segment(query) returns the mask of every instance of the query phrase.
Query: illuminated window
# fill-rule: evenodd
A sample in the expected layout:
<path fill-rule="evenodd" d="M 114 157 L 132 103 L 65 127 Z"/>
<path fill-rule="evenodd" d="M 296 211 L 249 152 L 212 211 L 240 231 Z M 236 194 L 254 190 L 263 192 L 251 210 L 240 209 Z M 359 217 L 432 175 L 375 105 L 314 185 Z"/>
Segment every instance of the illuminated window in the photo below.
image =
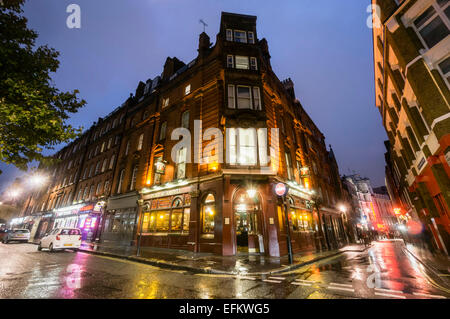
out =
<path fill-rule="evenodd" d="M 137 176 L 138 171 L 138 167 L 139 166 L 135 165 L 132 171 L 132 174 L 130 184 L 130 191 L 134 190 L 135 189 Z"/>
<path fill-rule="evenodd" d="M 236 56 L 235 59 L 235 68 L 238 69 L 243 69 L 248 70 L 249 68 L 249 58 L 245 56 Z"/>
<path fill-rule="evenodd" d="M 187 148 L 183 147 L 184 148 L 179 149 L 177 153 L 177 179 L 182 179 L 186 177 L 186 170 L 187 152 Z"/>
<path fill-rule="evenodd" d="M 163 108 L 168 107 L 169 105 L 169 100 L 170 102 L 169 98 L 163 98 L 162 103 Z"/>
<path fill-rule="evenodd" d="M 287 170 L 288 180 L 292 180 L 293 179 L 292 164 L 290 152 L 285 152 L 285 158 Z"/>
<path fill-rule="evenodd" d="M 109 169 L 113 169 L 115 159 L 115 155 L 114 153 L 111 157 L 109 164 Z"/>
<path fill-rule="evenodd" d="M 185 95 L 187 95 L 191 93 L 191 85 L 190 84 L 186 86 L 185 89 Z"/>
<path fill-rule="evenodd" d="M 104 172 L 106 170 L 107 164 L 108 162 L 106 158 L 105 158 L 103 162 L 101 172 Z"/>
<path fill-rule="evenodd" d="M 244 128 L 235 129 L 237 128 L 227 128 L 227 144 L 229 160 L 229 164 L 234 165 L 257 165 L 257 156 L 258 148 L 257 150 L 258 139 L 255 128 L 242 129 Z M 264 143 L 263 139 L 260 144 Z M 267 164 L 265 161 L 262 165 Z"/>
<path fill-rule="evenodd" d="M 203 203 L 201 212 L 202 226 L 202 233 L 205 234 L 214 234 L 214 228 L 215 224 L 214 219 L 216 212 L 215 200 L 214 195 L 211 194 L 207 195 Z"/>
<path fill-rule="evenodd" d="M 141 134 L 139 137 L 137 149 L 138 151 L 142 150 L 143 144 L 144 134 Z"/>

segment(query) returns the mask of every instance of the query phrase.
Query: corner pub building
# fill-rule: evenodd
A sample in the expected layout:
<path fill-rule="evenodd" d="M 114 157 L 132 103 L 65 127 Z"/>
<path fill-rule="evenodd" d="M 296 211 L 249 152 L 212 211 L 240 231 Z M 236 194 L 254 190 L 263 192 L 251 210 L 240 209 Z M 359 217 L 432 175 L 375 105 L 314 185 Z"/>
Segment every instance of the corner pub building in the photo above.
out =
<path fill-rule="evenodd" d="M 101 150 L 92 164 L 83 161 L 78 169 L 82 172 L 95 163 L 102 163 L 90 175 L 82 174 L 70 187 L 56 181 L 57 188 L 71 187 L 73 196 L 55 206 L 55 202 L 49 193 L 62 190 L 49 190 L 32 195 L 23 215 L 37 214 L 47 215 L 51 212 L 64 210 L 64 205 L 83 205 L 92 202 L 102 209 L 97 233 L 100 240 L 111 245 L 127 244 L 214 253 L 227 256 L 243 253 L 257 253 L 278 257 L 287 254 L 286 206 L 288 215 L 293 252 L 337 248 L 348 242 L 348 228 L 346 216 L 336 208 L 342 196 L 342 185 L 333 151 L 326 148 L 323 135 L 315 125 L 296 98 L 291 80 L 280 81 L 272 70 L 267 40 L 258 38 L 255 16 L 227 13 L 222 13 L 220 29 L 214 46 L 205 32 L 200 34 L 197 57 L 187 64 L 175 58 L 167 58 L 162 74 L 139 84 L 135 93 L 121 106 L 104 119 L 100 119 L 78 140 L 89 139 L 91 146 L 78 147 L 78 151 L 87 153 L 98 144 Z M 172 141 L 172 131 L 177 128 L 184 128 L 191 132 L 190 146 L 173 150 L 181 137 L 176 133 Z M 69 149 L 70 145 L 57 153 L 62 159 L 57 165 L 58 174 L 53 175 L 55 180 L 63 179 L 66 172 L 62 169 L 70 157 L 59 154 Z M 273 186 L 281 182 L 288 186 L 286 205 L 274 194 Z M 193 159 L 199 154 L 205 154 L 206 149 L 212 150 L 201 163 Z M 200 139 L 193 138 L 200 122 Z M 120 120 L 108 129 L 103 129 L 120 116 Z M 115 142 L 112 148 L 108 142 L 111 136 Z M 103 152 L 109 152 L 103 161 Z M 216 138 L 222 133 L 223 141 Z M 99 181 L 104 184 L 92 187 Z M 173 162 L 173 152 L 177 160 Z"/>

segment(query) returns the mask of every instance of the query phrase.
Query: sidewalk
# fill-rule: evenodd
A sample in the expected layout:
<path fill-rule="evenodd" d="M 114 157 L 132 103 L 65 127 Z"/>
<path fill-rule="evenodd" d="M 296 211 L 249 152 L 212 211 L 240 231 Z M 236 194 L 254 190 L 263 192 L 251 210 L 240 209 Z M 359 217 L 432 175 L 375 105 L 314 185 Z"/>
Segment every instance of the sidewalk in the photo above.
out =
<path fill-rule="evenodd" d="M 349 245 L 337 250 L 318 252 L 314 252 L 295 254 L 293 264 L 289 265 L 288 256 L 279 258 L 248 254 L 243 254 L 236 256 L 219 256 L 208 253 L 195 253 L 181 250 L 165 249 L 150 247 L 142 247 L 139 258 L 136 255 L 136 247 L 126 246 L 113 247 L 102 244 L 83 243 L 80 250 L 89 253 L 130 260 L 147 264 L 163 268 L 188 271 L 198 273 L 241 275 L 251 275 L 272 274 L 279 273 L 295 269 L 314 262 L 341 254 L 347 251 L 363 252 L 366 248 L 362 245 Z"/>
<path fill-rule="evenodd" d="M 433 272 L 443 280 L 450 283 L 450 257 L 439 253 L 433 254 L 429 251 L 415 245 L 410 244 L 406 244 L 405 249 L 418 260 L 422 264 Z"/>

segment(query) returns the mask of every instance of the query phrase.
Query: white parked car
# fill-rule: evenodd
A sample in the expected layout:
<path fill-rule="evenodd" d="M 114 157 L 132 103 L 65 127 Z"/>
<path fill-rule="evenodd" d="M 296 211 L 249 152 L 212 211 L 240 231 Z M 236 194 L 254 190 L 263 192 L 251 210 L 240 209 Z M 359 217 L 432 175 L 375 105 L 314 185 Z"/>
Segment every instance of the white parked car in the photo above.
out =
<path fill-rule="evenodd" d="M 27 229 L 14 229 L 8 232 L 7 232 L 3 239 L 3 243 L 7 244 L 12 241 L 17 241 L 28 242 L 30 238 L 30 231 Z"/>
<path fill-rule="evenodd" d="M 49 233 L 44 236 L 40 241 L 38 247 L 39 252 L 44 248 L 48 248 L 51 251 L 62 249 L 70 249 L 77 250 L 81 245 L 81 238 L 82 238 L 80 229 L 76 228 L 56 228 Z"/>

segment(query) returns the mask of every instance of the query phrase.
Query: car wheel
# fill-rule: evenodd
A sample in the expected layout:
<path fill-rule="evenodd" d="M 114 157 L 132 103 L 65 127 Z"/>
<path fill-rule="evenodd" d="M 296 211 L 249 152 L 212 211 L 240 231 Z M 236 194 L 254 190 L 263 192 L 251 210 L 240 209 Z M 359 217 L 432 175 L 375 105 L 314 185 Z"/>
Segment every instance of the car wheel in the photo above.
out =
<path fill-rule="evenodd" d="M 74 252 L 78 252 L 79 249 L 78 248 L 74 248 L 73 251 Z"/>
<path fill-rule="evenodd" d="M 53 247 L 53 243 L 50 243 L 49 247 L 49 251 L 52 252 L 54 251 Z"/>
<path fill-rule="evenodd" d="M 42 246 L 40 242 L 37 248 L 38 251 L 41 251 L 42 250 Z"/>

